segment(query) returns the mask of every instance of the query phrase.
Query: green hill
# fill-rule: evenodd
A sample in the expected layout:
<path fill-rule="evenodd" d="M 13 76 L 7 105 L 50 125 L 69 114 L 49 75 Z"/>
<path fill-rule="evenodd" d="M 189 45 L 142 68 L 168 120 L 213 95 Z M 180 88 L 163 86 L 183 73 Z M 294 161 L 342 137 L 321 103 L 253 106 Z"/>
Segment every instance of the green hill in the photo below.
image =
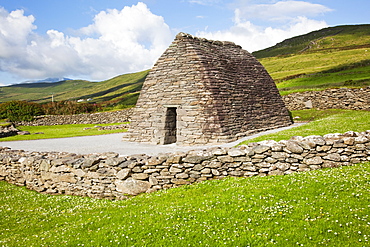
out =
<path fill-rule="evenodd" d="M 259 51 L 253 53 L 266 68 L 275 81 L 282 94 L 298 91 L 317 90 L 335 87 L 359 87 L 370 85 L 370 25 L 352 25 L 350 26 L 340 26 L 327 28 L 304 35 L 288 39 L 272 47 Z"/>
<path fill-rule="evenodd" d="M 370 48 L 370 24 L 366 24 L 362 25 L 353 25 L 339 26 L 326 28 L 303 35 L 284 40 L 284 41 L 273 46 L 259 51 L 253 52 L 254 56 L 259 59 L 269 57 L 281 56 L 285 55 L 327 50 L 343 50 L 363 48 Z"/>
<path fill-rule="evenodd" d="M 91 99 L 91 102 L 97 103 L 105 101 L 128 101 L 129 104 L 134 104 L 144 81 L 149 71 L 149 70 L 140 72 L 121 75 L 105 81 L 97 82 L 93 82 L 81 80 L 71 80 L 52 83 L 37 83 L 17 84 L 0 88 L 0 102 L 4 102 L 14 100 L 22 100 L 40 103 L 45 102 L 50 102 L 53 96 L 55 101 L 68 100 Z M 132 98 L 134 98 L 134 102 L 130 102 Z"/>

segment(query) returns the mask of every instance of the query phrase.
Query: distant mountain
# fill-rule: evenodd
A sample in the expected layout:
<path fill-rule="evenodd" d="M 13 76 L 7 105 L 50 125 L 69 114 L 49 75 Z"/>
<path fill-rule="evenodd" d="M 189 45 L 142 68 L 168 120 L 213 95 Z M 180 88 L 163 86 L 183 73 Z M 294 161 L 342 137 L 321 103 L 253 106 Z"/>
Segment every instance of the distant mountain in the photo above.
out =
<path fill-rule="evenodd" d="M 16 84 L 0 87 L 0 103 L 15 100 L 21 100 L 40 103 L 49 102 L 53 99 L 54 101 L 71 100 L 83 100 L 92 99 L 88 102 L 95 103 L 99 103 L 109 101 L 114 101 L 114 104 L 131 105 L 129 106 L 135 105 L 137 99 L 143 83 L 149 71 L 148 70 L 140 72 L 121 75 L 105 81 L 98 82 L 94 82 L 83 80 L 71 80 L 67 78 L 50 78 L 36 82 Z"/>
<path fill-rule="evenodd" d="M 52 83 L 56 82 L 72 80 L 73 79 L 62 77 L 56 77 L 52 78 L 48 78 L 41 80 L 29 80 L 21 83 L 19 84 L 28 83 Z"/>

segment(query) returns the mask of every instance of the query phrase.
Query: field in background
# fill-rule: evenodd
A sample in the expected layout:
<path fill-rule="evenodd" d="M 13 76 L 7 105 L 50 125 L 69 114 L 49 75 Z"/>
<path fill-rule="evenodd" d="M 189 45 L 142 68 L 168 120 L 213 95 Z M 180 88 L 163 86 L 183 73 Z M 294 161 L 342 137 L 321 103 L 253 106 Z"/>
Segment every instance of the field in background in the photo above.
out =
<path fill-rule="evenodd" d="M 126 132 L 126 129 L 107 130 L 100 130 L 95 126 L 115 126 L 123 123 L 113 123 L 111 124 L 98 124 L 100 125 L 92 124 L 80 124 L 64 125 L 42 126 L 20 126 L 16 128 L 22 131 L 27 131 L 31 133 L 31 135 L 19 135 L 1 138 L 0 141 L 0 145 L 1 147 L 1 142 L 12 141 L 33 140 L 42 139 L 61 138 L 83 136 L 87 136 L 107 134 L 118 133 Z M 43 134 L 34 134 L 41 132 Z"/>
<path fill-rule="evenodd" d="M 344 87 L 361 87 L 370 85 L 370 25 L 359 25 L 355 26 L 340 26 L 321 30 L 286 40 L 273 47 L 253 53 L 266 68 L 277 84 L 278 88 L 283 95 L 295 92 L 313 90 L 322 90 L 327 88 Z"/>
<path fill-rule="evenodd" d="M 99 82 L 94 82 L 79 80 L 72 80 L 53 83 L 38 83 L 18 84 L 0 88 L 0 96 L 1 102 L 4 102 L 14 100 L 22 100 L 40 103 L 51 102 L 53 97 L 54 101 L 73 100 L 85 100 L 82 102 L 96 103 L 100 103 L 108 101 L 112 104 L 123 104 L 129 106 L 134 106 L 140 90 L 145 79 L 149 71 L 145 71 L 129 74 L 124 74 L 108 80 Z"/>

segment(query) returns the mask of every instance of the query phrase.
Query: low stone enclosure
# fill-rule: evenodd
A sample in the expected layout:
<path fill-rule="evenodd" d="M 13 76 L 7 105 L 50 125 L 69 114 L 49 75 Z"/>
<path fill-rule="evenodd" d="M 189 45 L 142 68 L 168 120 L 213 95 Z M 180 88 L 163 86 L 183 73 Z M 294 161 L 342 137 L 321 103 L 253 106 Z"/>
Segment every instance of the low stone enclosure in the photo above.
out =
<path fill-rule="evenodd" d="M 286 106 L 290 111 L 295 110 L 300 110 L 313 108 L 320 109 L 338 109 L 361 110 L 366 110 L 370 111 L 370 86 L 362 88 L 347 88 L 329 89 L 321 91 L 309 91 L 294 93 L 287 95 L 283 96 L 283 99 Z"/>
<path fill-rule="evenodd" d="M 88 113 L 84 114 L 68 115 L 51 115 L 39 116 L 34 120 L 30 122 L 17 122 L 15 123 L 18 127 L 19 125 L 26 126 L 36 126 L 55 125 L 78 124 L 94 124 L 117 123 L 130 122 L 133 109 L 133 108 L 116 111 L 106 112 Z"/>
<path fill-rule="evenodd" d="M 80 155 L 68 153 L 36 152 L 29 152 L 0 147 L 0 179 L 16 185 L 23 186 L 42 193 L 75 195 L 95 198 L 126 199 L 128 195 L 136 195 L 142 193 L 165 189 L 207 180 L 224 178 L 228 176 L 241 177 L 280 175 L 333 167 L 346 166 L 361 162 L 370 161 L 370 130 L 365 132 L 347 132 L 343 134 L 330 134 L 323 136 L 294 137 L 288 140 L 278 142 L 272 141 L 265 141 L 235 148 L 222 148 L 218 147 L 184 153 L 164 154 L 151 157 L 143 155 L 120 157 L 115 153 Z"/>
<path fill-rule="evenodd" d="M 16 135 L 19 131 L 19 130 L 15 128 L 14 124 L 8 123 L 9 124 L 1 125 L 0 126 L 0 138 Z"/>

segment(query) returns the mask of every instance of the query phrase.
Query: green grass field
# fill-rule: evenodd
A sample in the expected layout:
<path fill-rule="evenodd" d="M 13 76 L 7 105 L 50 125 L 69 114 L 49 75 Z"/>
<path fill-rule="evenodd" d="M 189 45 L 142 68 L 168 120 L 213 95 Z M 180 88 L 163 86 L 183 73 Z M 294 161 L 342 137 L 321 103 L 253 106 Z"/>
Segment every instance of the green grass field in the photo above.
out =
<path fill-rule="evenodd" d="M 104 134 L 121 133 L 127 131 L 126 129 L 108 130 L 99 130 L 95 128 L 96 124 L 74 124 L 72 125 L 65 125 L 43 126 L 21 126 L 16 128 L 22 131 L 29 131 L 32 135 L 19 135 L 2 138 L 1 137 L 0 142 L 5 141 L 33 140 L 38 139 L 43 139 L 60 138 L 82 136 L 100 135 Z M 108 126 L 119 125 L 122 123 L 117 123 L 113 124 L 99 124 L 99 126 Z M 39 132 L 43 132 L 45 134 L 34 134 Z"/>
<path fill-rule="evenodd" d="M 370 230 L 369 206 L 370 198 L 369 188 L 370 174 L 370 163 L 348 167 L 334 168 L 281 176 L 242 178 L 230 178 L 205 182 L 138 196 L 125 201 L 110 201 L 61 195 L 57 196 L 41 194 L 0 181 L 0 246 L 163 246 L 336 246 L 340 247 L 369 246 Z"/>
<path fill-rule="evenodd" d="M 318 110 L 312 109 L 308 110 L 292 111 L 293 118 L 300 117 L 299 120 L 304 121 L 313 121 L 304 125 L 276 133 L 266 135 L 248 140 L 240 144 L 240 145 L 266 140 L 273 140 L 277 141 L 290 139 L 293 136 L 323 135 L 331 133 L 344 133 L 348 131 L 355 131 L 360 132 L 370 130 L 370 111 L 364 111 L 340 110 L 337 109 L 329 110 Z"/>
<path fill-rule="evenodd" d="M 284 94 L 300 91 L 315 90 L 321 90 L 336 87 L 361 87 L 370 85 L 370 49 L 357 49 L 355 50 L 350 50 L 331 52 L 302 54 L 289 57 L 277 57 L 262 59 L 260 61 L 266 68 L 277 84 L 279 91 Z"/>

